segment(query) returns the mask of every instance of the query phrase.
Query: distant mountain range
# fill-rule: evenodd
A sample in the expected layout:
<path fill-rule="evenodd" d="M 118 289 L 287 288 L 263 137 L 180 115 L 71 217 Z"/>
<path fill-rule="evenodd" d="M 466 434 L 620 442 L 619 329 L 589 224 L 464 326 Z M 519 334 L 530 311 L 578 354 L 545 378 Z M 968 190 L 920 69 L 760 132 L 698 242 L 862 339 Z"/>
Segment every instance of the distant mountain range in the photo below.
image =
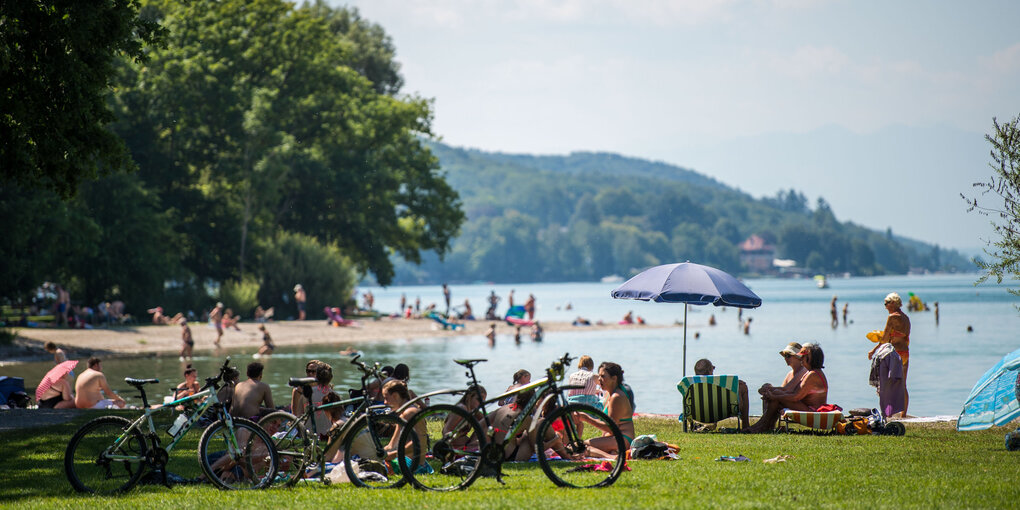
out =
<path fill-rule="evenodd" d="M 555 281 L 594 281 L 606 275 L 631 275 L 651 265 L 686 260 L 711 264 L 737 274 L 774 274 L 779 270 L 759 264 L 753 267 L 739 245 L 754 233 L 763 238 L 772 251 L 764 256 L 795 260 L 794 271 L 867 275 L 905 273 L 909 271 L 972 271 L 973 263 L 956 251 L 839 221 L 824 199 L 809 205 L 804 195 L 793 188 L 760 200 L 697 172 L 665 163 L 600 152 L 577 152 L 562 156 L 542 156 L 479 151 L 430 142 L 449 183 L 459 192 L 468 218 L 445 261 L 427 253 L 421 267 L 398 260 L 396 283 Z"/>

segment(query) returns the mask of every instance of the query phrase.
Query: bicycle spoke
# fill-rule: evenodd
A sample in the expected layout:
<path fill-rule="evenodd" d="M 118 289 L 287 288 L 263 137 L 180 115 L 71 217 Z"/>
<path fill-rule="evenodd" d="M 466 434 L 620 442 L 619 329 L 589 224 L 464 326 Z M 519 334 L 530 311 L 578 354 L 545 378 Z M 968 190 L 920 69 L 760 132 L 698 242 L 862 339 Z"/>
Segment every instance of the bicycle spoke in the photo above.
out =
<path fill-rule="evenodd" d="M 623 470 L 625 461 L 625 444 L 617 426 L 606 414 L 590 406 L 574 404 L 554 411 L 544 419 L 538 430 L 538 437 L 544 438 L 544 448 L 538 448 L 539 463 L 546 474 L 556 485 L 570 487 L 603 487 L 612 484 Z"/>
<path fill-rule="evenodd" d="M 121 417 L 109 416 L 91 421 L 80 429 L 71 440 L 65 453 L 65 472 L 72 486 L 80 492 L 91 492 L 99 494 L 109 494 L 129 489 L 137 482 L 142 473 L 146 448 L 143 438 L 139 432 L 133 431 L 125 437 L 119 445 L 114 446 L 115 442 L 124 435 L 131 422 Z"/>

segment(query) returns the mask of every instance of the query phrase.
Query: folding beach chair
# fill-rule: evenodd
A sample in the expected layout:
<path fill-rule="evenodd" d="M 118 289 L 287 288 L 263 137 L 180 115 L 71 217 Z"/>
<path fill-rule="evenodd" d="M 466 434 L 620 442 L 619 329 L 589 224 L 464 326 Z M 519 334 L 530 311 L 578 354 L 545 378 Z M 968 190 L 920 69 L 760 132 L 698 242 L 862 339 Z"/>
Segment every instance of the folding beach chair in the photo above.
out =
<path fill-rule="evenodd" d="M 842 411 L 819 412 L 796 411 L 787 409 L 781 414 L 780 419 L 783 423 L 786 430 L 789 431 L 791 424 L 798 424 L 813 429 L 825 432 L 830 432 L 835 428 L 836 424 L 844 418 Z"/>
<path fill-rule="evenodd" d="M 683 399 L 683 414 L 678 418 L 683 424 L 684 433 L 688 431 L 688 422 L 693 423 L 713 424 L 730 417 L 739 417 L 738 401 L 739 377 L 734 375 L 696 375 L 683 378 L 676 386 Z"/>

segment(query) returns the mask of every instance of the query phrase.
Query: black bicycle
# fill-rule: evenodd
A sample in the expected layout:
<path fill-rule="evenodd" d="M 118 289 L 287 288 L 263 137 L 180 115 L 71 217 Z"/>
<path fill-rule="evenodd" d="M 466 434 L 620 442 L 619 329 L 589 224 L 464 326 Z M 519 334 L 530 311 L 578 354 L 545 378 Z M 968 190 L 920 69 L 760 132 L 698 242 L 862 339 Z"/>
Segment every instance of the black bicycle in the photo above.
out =
<path fill-rule="evenodd" d="M 457 405 L 438 404 L 427 407 L 409 420 L 402 434 L 398 451 L 398 457 L 412 459 L 412 469 L 406 470 L 405 476 L 416 488 L 435 491 L 448 491 L 467 488 L 484 472 L 492 473 L 502 484 L 502 464 L 506 460 L 505 445 L 527 441 L 535 442 L 540 466 L 549 479 L 558 486 L 583 488 L 606 487 L 614 483 L 624 469 L 626 449 L 624 438 L 615 422 L 603 411 L 589 405 L 568 402 L 564 392 L 581 386 L 558 385 L 572 359 L 566 354 L 547 369 L 545 378 L 486 400 L 480 394 L 473 367 L 484 359 L 454 360 L 467 369 L 466 375 L 471 383 L 468 389 L 436 391 L 408 402 L 398 413 L 424 398 L 439 395 L 462 395 L 472 390 L 481 404 L 476 411 L 470 412 Z M 522 409 L 507 430 L 495 430 L 486 409 L 488 405 L 510 396 L 526 394 L 534 391 L 534 397 L 522 404 Z M 616 445 L 616 453 L 609 458 L 590 459 L 590 440 L 599 437 L 611 437 Z M 425 429 L 425 437 L 418 431 Z"/>
<path fill-rule="evenodd" d="M 261 418 L 259 423 L 272 437 L 278 451 L 280 460 L 278 481 L 292 487 L 301 480 L 318 480 L 325 484 L 329 483 L 323 469 L 338 447 L 343 451 L 343 465 L 349 480 L 357 486 L 368 488 L 398 488 L 406 483 L 404 476 L 388 462 L 386 447 L 391 437 L 406 424 L 385 405 L 373 405 L 367 398 L 370 379 L 381 379 L 378 362 L 370 367 L 359 361 L 359 354 L 350 361 L 363 372 L 360 392 L 354 390 L 350 399 L 318 405 L 312 399 L 312 387 L 316 382 L 315 377 L 291 378 L 288 383 L 291 387 L 300 388 L 308 404 L 300 417 L 284 411 L 273 412 Z M 319 430 L 315 417 L 317 412 L 341 411 L 348 406 L 357 406 L 343 422 L 326 430 Z"/>

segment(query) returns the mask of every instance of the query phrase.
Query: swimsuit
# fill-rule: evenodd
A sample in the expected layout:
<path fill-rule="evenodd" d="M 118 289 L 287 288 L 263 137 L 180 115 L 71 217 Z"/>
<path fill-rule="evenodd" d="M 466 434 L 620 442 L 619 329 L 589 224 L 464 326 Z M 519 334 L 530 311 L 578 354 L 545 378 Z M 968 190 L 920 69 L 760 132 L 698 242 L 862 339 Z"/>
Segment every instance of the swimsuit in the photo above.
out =
<path fill-rule="evenodd" d="M 46 399 L 41 400 L 37 403 L 39 408 L 54 408 L 56 404 L 60 403 L 63 400 L 62 395 L 57 395 L 57 396 Z"/>

